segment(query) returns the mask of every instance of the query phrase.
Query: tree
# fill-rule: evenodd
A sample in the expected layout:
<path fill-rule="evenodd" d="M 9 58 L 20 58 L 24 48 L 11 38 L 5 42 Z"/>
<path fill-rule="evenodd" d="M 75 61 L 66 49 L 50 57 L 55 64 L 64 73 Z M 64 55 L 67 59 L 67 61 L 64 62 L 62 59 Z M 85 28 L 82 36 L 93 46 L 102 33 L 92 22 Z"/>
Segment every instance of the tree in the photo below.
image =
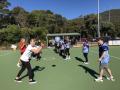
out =
<path fill-rule="evenodd" d="M 120 9 L 113 9 L 111 10 L 107 11 L 109 10 L 103 12 L 100 14 L 101 18 L 101 21 L 108 22 L 109 22 L 110 19 L 110 21 L 114 26 L 114 30 L 115 28 L 114 32 L 111 31 L 113 37 L 113 33 L 115 37 L 119 37 L 118 36 L 120 37 Z M 110 18 L 109 20 L 109 16 L 110 14 Z"/>
<path fill-rule="evenodd" d="M 6 23 L 9 23 L 9 18 L 8 17 L 10 12 L 8 8 L 8 6 L 12 5 L 6 0 L 0 0 L 0 28 L 2 28 L 7 25 L 9 25 Z"/>
<path fill-rule="evenodd" d="M 19 7 L 15 7 L 11 12 L 12 14 L 13 19 L 14 17 L 13 21 L 14 19 L 13 23 L 14 21 L 16 25 L 18 25 L 23 28 L 24 27 L 26 27 L 28 23 L 27 22 L 28 12 L 23 9 L 24 8 Z"/>
<path fill-rule="evenodd" d="M 31 30 L 31 37 L 38 39 L 45 40 L 46 40 L 46 35 L 47 31 L 46 28 L 42 27 L 37 28 L 39 27 L 37 27 L 32 29 Z"/>
<path fill-rule="evenodd" d="M 9 0 L 0 0 L 0 11 L 2 11 L 7 8 L 8 8 L 8 6 L 12 5 L 7 1 Z"/>
<path fill-rule="evenodd" d="M 107 22 L 102 22 L 101 25 L 101 30 L 102 36 L 104 36 L 108 35 L 112 37 L 116 37 L 115 36 L 116 31 L 115 33 L 115 27 L 113 23 L 109 22 L 105 21 Z"/>
<path fill-rule="evenodd" d="M 85 18 L 85 25 L 88 31 L 88 33 L 92 38 L 96 38 L 97 34 L 97 26 L 98 22 L 97 19 L 97 15 L 96 14 L 93 14 L 85 16 L 84 20 Z"/>
<path fill-rule="evenodd" d="M 7 28 L 5 28 L 1 30 L 0 31 L 0 36 L 1 42 L 7 42 L 11 44 L 14 43 L 18 42 L 20 37 L 20 28 L 18 26 L 14 25 L 8 25 Z"/>

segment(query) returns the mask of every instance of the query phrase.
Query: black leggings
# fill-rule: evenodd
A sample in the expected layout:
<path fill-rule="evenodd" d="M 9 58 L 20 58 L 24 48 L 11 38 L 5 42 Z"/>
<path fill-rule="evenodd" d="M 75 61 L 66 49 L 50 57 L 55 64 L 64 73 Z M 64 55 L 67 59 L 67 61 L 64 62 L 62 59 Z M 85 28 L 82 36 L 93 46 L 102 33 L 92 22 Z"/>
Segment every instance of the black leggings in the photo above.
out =
<path fill-rule="evenodd" d="M 63 56 L 64 54 L 64 50 L 60 50 L 60 55 Z"/>
<path fill-rule="evenodd" d="M 22 66 L 19 72 L 18 71 L 17 77 L 20 77 L 24 70 L 27 68 L 28 72 L 29 79 L 33 79 L 33 74 L 30 62 L 25 62 L 21 60 Z"/>
<path fill-rule="evenodd" d="M 34 54 L 36 53 L 32 53 L 32 57 L 36 57 L 36 59 L 40 59 L 41 58 L 40 53 Z"/>
<path fill-rule="evenodd" d="M 83 54 L 85 58 L 86 62 L 88 62 L 88 53 L 83 53 Z"/>
<path fill-rule="evenodd" d="M 68 48 L 66 48 L 65 53 L 66 55 L 70 56 L 70 49 Z"/>

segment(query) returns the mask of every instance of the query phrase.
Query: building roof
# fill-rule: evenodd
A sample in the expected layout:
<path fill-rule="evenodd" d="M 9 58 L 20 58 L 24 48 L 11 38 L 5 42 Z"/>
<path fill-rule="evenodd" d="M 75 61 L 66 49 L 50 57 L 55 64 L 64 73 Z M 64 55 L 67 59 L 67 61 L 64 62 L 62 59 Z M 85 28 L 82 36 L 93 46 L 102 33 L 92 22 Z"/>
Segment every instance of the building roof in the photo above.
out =
<path fill-rule="evenodd" d="M 80 33 L 56 33 L 52 34 L 47 34 L 47 36 L 69 36 L 80 35 Z"/>

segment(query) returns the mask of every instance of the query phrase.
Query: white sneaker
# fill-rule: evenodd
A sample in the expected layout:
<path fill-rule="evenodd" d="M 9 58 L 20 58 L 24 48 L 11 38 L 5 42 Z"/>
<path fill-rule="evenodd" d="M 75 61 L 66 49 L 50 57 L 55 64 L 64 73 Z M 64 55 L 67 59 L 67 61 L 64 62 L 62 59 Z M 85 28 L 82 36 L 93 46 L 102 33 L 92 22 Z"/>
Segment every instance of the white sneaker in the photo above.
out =
<path fill-rule="evenodd" d="M 110 80 L 114 82 L 116 80 L 114 78 L 110 78 Z"/>
<path fill-rule="evenodd" d="M 17 63 L 17 67 L 19 67 L 20 69 L 21 65 L 20 63 L 19 63 Z"/>
<path fill-rule="evenodd" d="M 98 78 L 94 80 L 97 82 L 102 82 L 104 81 L 100 78 Z"/>
<path fill-rule="evenodd" d="M 85 65 L 86 63 L 86 65 L 90 63 L 86 62 L 84 62 Z"/>
<path fill-rule="evenodd" d="M 68 58 L 63 59 L 66 60 L 68 60 Z"/>
<path fill-rule="evenodd" d="M 37 59 L 35 58 L 37 57 L 32 57 L 33 60 Z"/>
<path fill-rule="evenodd" d="M 69 59 L 71 59 L 70 55 L 68 58 Z"/>
<path fill-rule="evenodd" d="M 29 84 L 34 84 L 38 83 L 34 80 L 30 81 L 29 80 Z"/>
<path fill-rule="evenodd" d="M 107 80 L 115 81 L 114 77 L 113 76 L 111 77 L 107 77 Z"/>
<path fill-rule="evenodd" d="M 21 83 L 22 81 L 19 79 L 15 79 L 15 82 Z"/>
<path fill-rule="evenodd" d="M 108 80 L 110 80 L 110 78 L 108 77 L 105 78 Z"/>

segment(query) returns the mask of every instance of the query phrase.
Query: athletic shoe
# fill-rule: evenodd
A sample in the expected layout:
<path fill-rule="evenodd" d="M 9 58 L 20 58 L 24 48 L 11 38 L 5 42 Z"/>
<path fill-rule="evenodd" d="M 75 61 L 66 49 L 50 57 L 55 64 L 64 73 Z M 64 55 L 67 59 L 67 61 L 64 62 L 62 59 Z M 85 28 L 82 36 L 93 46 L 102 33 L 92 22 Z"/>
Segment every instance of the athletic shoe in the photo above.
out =
<path fill-rule="evenodd" d="M 17 63 L 17 67 L 20 68 L 21 67 L 20 63 Z"/>
<path fill-rule="evenodd" d="M 114 82 L 116 80 L 114 78 L 110 78 L 110 80 Z"/>
<path fill-rule="evenodd" d="M 94 80 L 97 82 L 102 82 L 104 81 L 100 78 L 98 78 Z"/>
<path fill-rule="evenodd" d="M 110 78 L 108 77 L 105 78 L 108 80 L 110 80 Z"/>
<path fill-rule="evenodd" d="M 32 57 L 33 60 L 37 59 L 35 58 L 37 57 Z"/>
<path fill-rule="evenodd" d="M 116 80 L 112 77 L 114 76 L 110 77 L 107 77 L 107 80 L 115 81 Z"/>
<path fill-rule="evenodd" d="M 86 62 L 84 62 L 85 65 L 86 63 L 86 65 L 90 63 Z"/>
<path fill-rule="evenodd" d="M 71 59 L 70 55 L 68 58 L 69 59 Z"/>
<path fill-rule="evenodd" d="M 22 82 L 21 79 L 15 79 L 15 82 L 21 83 Z"/>
<path fill-rule="evenodd" d="M 31 80 L 30 79 L 29 84 L 35 84 L 38 83 L 34 80 Z"/>
<path fill-rule="evenodd" d="M 68 58 L 63 59 L 66 60 L 68 60 Z"/>
<path fill-rule="evenodd" d="M 63 60 L 68 60 L 68 56 L 65 56 L 67 57 Z"/>

